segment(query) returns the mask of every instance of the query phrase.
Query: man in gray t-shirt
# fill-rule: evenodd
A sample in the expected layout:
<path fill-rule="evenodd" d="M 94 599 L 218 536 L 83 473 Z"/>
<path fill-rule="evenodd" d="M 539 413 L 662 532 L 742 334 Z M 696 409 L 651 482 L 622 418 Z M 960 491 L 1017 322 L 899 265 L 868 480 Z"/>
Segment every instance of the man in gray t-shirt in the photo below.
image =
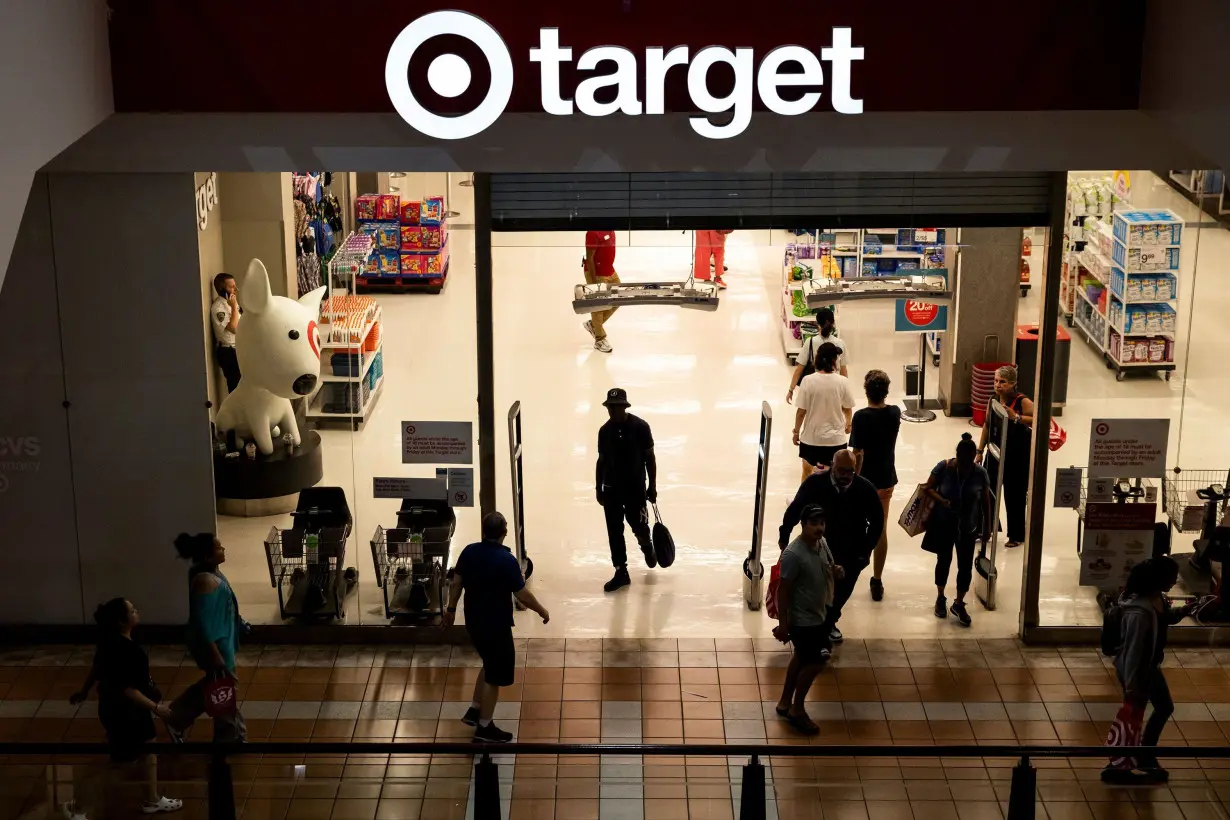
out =
<path fill-rule="evenodd" d="M 778 626 L 772 631 L 779 641 L 793 643 L 794 653 L 786 673 L 783 692 L 775 711 L 802 733 L 813 735 L 819 732 L 818 727 L 808 716 L 804 707 L 806 696 L 814 679 L 829 656 L 825 626 L 827 610 L 833 599 L 835 578 L 840 577 L 841 567 L 835 564 L 825 538 L 826 518 L 823 506 L 812 504 L 804 509 L 800 518 L 801 534 L 781 554 L 778 594 Z"/>

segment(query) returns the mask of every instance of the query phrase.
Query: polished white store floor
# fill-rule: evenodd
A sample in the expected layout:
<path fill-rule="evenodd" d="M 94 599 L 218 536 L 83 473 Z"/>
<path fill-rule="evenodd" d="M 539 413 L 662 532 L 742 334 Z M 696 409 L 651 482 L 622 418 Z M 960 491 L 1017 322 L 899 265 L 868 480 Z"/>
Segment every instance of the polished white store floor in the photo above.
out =
<path fill-rule="evenodd" d="M 776 527 L 798 484 L 798 460 L 790 440 L 793 410 L 784 400 L 790 374 L 779 333 L 782 232 L 733 233 L 728 241 L 729 288 L 715 314 L 654 307 L 623 308 L 608 324 L 613 354 L 597 353 L 570 304 L 584 249 L 581 233 L 497 235 L 494 243 L 498 508 L 512 512 L 505 414 L 515 400 L 522 405 L 527 549 L 537 568 L 531 585 L 553 615 L 545 627 L 528 612 L 517 615 L 522 635 L 766 637 L 772 626 L 763 612 L 749 612 L 743 601 L 741 565 L 750 547 L 760 404 L 768 400 L 775 414 L 766 518 L 766 565 L 775 559 Z M 453 233 L 450 283 L 443 294 L 383 296 L 385 387 L 374 415 L 362 431 L 324 430 L 326 483 L 345 487 L 356 522 L 347 562 L 359 570 L 360 583 L 349 599 L 348 621 L 384 624 L 381 593 L 374 582 L 369 538 L 378 524 L 392 525 L 398 502 L 371 498 L 372 476 L 432 475 L 434 470 L 401 465 L 399 432 L 401 420 L 477 420 L 472 233 Z M 1068 406 L 1062 418 L 1070 443 L 1052 458 L 1051 467 L 1084 464 L 1090 418 L 1107 416 L 1172 417 L 1172 453 L 1197 462 L 1183 467 L 1230 466 L 1230 444 L 1217 436 L 1216 410 L 1227 398 L 1217 362 L 1230 351 L 1221 323 L 1225 299 L 1214 281 L 1230 252 L 1230 233 L 1206 230 L 1195 280 L 1195 231 L 1184 248 L 1181 326 L 1195 282 L 1199 297 L 1189 374 L 1182 447 L 1177 439 L 1184 379 L 1117 382 L 1089 347 L 1074 338 Z M 632 586 L 610 596 L 601 589 L 612 570 L 601 510 L 592 498 L 596 434 L 606 417 L 600 401 L 612 386 L 627 388 L 633 407 L 653 428 L 659 465 L 660 508 L 678 543 L 678 561 L 668 571 L 643 567 L 630 535 Z M 842 629 L 857 637 L 1008 635 L 1018 631 L 1021 552 L 1000 551 L 997 612 L 973 606 L 974 628 L 967 631 L 931 615 L 933 558 L 891 524 L 885 601 L 873 604 L 863 585 L 846 609 Z M 1074 511 L 1048 509 L 1043 560 L 1042 623 L 1098 623 L 1090 591 L 1078 587 Z M 889 372 L 899 401 L 902 365 L 917 360 L 917 337 L 891 333 L 891 303 L 843 307 L 838 319 L 856 386 L 872 367 Z M 268 519 L 219 518 L 219 530 L 229 547 L 228 572 L 251 620 L 276 621 L 276 594 L 270 585 L 261 542 L 272 524 L 288 526 L 288 516 Z M 625 281 L 685 279 L 691 263 L 690 234 L 679 232 L 621 233 L 616 266 Z M 897 453 L 901 484 L 890 515 L 894 521 L 911 490 L 937 461 L 950 455 L 968 421 L 941 417 L 928 425 L 903 425 Z M 1167 189 L 1138 183 L 1136 205 L 1183 208 L 1187 203 Z M 1041 242 L 1036 242 L 1035 289 L 1022 303 L 1020 321 L 1035 321 L 1041 292 Z M 461 509 L 454 550 L 478 537 L 477 511 Z M 1185 334 L 1180 340 L 1180 362 L 1188 351 Z"/>

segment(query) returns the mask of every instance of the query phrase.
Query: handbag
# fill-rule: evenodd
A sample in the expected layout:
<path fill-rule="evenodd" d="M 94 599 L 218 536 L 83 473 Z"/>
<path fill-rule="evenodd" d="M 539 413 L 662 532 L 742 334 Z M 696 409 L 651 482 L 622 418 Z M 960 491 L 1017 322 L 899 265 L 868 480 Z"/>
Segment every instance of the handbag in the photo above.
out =
<path fill-rule="evenodd" d="M 911 538 L 925 531 L 933 511 L 936 502 L 925 490 L 927 484 L 918 484 L 898 519 L 899 524 Z"/>
<path fill-rule="evenodd" d="M 203 686 L 204 713 L 212 718 L 227 717 L 234 715 L 237 711 L 237 697 L 236 682 L 234 678 L 228 675 L 223 675 L 208 679 Z"/>
<path fill-rule="evenodd" d="M 770 619 L 778 619 L 778 598 L 780 583 L 780 560 L 771 567 L 765 600 L 765 607 L 766 613 Z"/>
<path fill-rule="evenodd" d="M 1053 416 L 1050 421 L 1050 425 L 1048 441 L 1048 446 L 1051 451 L 1057 451 L 1066 443 L 1067 437 L 1066 431 L 1056 422 Z"/>
<path fill-rule="evenodd" d="M 1124 701 L 1109 729 L 1106 742 L 1107 747 L 1134 747 L 1140 745 L 1144 713 L 1144 709 Z M 1134 757 L 1112 755 L 1110 762 L 1112 768 L 1128 771 L 1136 768 L 1137 762 Z"/>
<path fill-rule="evenodd" d="M 667 527 L 663 524 L 657 504 L 652 505 L 655 521 L 651 534 L 651 540 L 655 556 L 660 567 L 669 568 L 674 562 L 676 553 L 674 540 Z"/>

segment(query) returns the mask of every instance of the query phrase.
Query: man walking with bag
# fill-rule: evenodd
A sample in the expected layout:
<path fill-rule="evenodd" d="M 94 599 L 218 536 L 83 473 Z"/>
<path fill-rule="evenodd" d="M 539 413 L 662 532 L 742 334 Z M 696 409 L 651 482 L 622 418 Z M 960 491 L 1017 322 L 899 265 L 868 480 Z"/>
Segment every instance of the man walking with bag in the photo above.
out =
<path fill-rule="evenodd" d="M 598 457 L 596 467 L 596 498 L 604 510 L 614 575 L 603 587 L 607 593 L 630 585 L 624 529 L 625 518 L 631 528 L 649 567 L 655 567 L 657 563 L 652 543 L 646 502 L 657 503 L 657 470 L 651 427 L 643 420 L 627 412 L 630 405 L 626 391 L 620 388 L 611 388 L 603 404 L 608 410 L 609 420 L 600 429 L 598 437 Z"/>
<path fill-rule="evenodd" d="M 831 469 L 811 476 L 803 482 L 785 513 L 779 533 L 779 547 L 785 550 L 795 525 L 799 523 L 803 511 L 808 505 L 817 504 L 824 509 L 827 521 L 826 538 L 836 564 L 844 573 L 835 585 L 833 600 L 827 611 L 825 630 L 828 643 L 840 643 L 844 638 L 837 625 L 844 605 L 856 587 L 859 575 L 868 564 L 884 526 L 884 515 L 877 491 L 871 482 L 856 474 L 856 458 L 850 450 L 841 450 L 834 455 Z M 825 657 L 830 653 L 826 646 Z"/>

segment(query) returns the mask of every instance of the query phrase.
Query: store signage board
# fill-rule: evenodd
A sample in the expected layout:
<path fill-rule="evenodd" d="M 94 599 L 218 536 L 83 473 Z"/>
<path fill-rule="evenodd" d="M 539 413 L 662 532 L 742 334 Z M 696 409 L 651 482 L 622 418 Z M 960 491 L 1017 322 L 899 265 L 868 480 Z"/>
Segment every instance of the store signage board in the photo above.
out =
<path fill-rule="evenodd" d="M 1158 478 L 1164 474 L 1169 432 L 1169 419 L 1094 419 L 1091 423 L 1089 458 L 1089 477 L 1138 478 Z"/>
<path fill-rule="evenodd" d="M 436 468 L 436 478 L 445 480 L 447 484 L 447 502 L 450 507 L 474 507 L 474 468 Z"/>
<path fill-rule="evenodd" d="M 1074 509 L 1079 507 L 1082 476 L 1082 468 L 1078 467 L 1057 468 L 1053 505 L 1057 508 L 1070 508 Z"/>
<path fill-rule="evenodd" d="M 914 240 L 916 243 L 931 244 L 938 242 L 938 229 L 933 228 L 929 229 L 914 229 Z"/>
<path fill-rule="evenodd" d="M 445 500 L 447 496 L 447 485 L 444 479 L 436 478 L 390 477 L 373 477 L 373 498 L 379 498 L 433 500 Z"/>
<path fill-rule="evenodd" d="M 471 464 L 473 460 L 473 445 L 472 422 L 430 421 L 405 421 L 401 423 L 402 437 L 402 462 L 425 464 Z"/>
<path fill-rule="evenodd" d="M 1084 533 L 1082 539 L 1080 584 L 1108 591 L 1118 590 L 1124 585 L 1132 568 L 1152 555 L 1154 528 L 1157 512 L 1156 504 L 1144 503 L 1090 503 L 1086 505 Z"/>
<path fill-rule="evenodd" d="M 946 331 L 948 327 L 948 307 L 913 299 L 898 299 L 896 302 L 894 330 L 899 333 L 910 333 Z"/>
<path fill-rule="evenodd" d="M 711 45 L 691 51 L 688 46 L 645 48 L 643 56 L 616 44 L 591 47 L 574 58 L 574 50 L 561 41 L 561 28 L 539 28 L 537 45 L 515 59 L 538 64 L 538 86 L 542 110 L 551 116 L 665 115 L 667 72 L 686 72 L 689 99 L 704 115 L 688 118 L 693 132 L 708 139 L 728 139 L 740 134 L 750 125 L 755 95 L 768 110 L 786 117 L 814 111 L 827 88 L 832 110 L 842 114 L 862 114 L 864 102 L 851 96 L 853 64 L 864 59 L 864 48 L 854 46 L 851 27 L 831 27 L 831 43 L 815 52 L 800 45 L 781 45 L 762 55 L 757 67 L 754 49 Z M 386 58 L 385 81 L 389 99 L 400 116 L 420 133 L 439 139 L 454 140 L 475 136 L 494 124 L 507 108 L 514 89 L 514 55 L 499 32 L 486 20 L 464 11 L 445 10 L 428 13 L 407 25 L 394 40 Z M 472 111 L 458 116 L 444 116 L 430 111 L 414 96 L 409 77 L 412 57 L 428 41 L 444 35 L 463 38 L 483 53 L 491 80 L 486 96 Z M 427 83 L 433 92 L 450 100 L 462 96 L 470 87 L 473 71 L 465 58 L 453 52 L 434 57 L 427 70 Z M 575 61 L 576 71 L 595 72 L 580 81 L 572 98 L 564 98 L 560 73 Z M 713 70 L 734 73 L 733 91 L 718 97 L 709 90 L 708 78 Z M 638 78 L 644 77 L 644 99 L 640 93 Z M 714 124 L 711 114 L 723 124 Z"/>
<path fill-rule="evenodd" d="M 217 173 L 211 172 L 206 180 L 196 191 L 196 212 L 199 230 L 203 231 L 207 228 L 209 213 L 216 207 L 218 200 Z"/>

